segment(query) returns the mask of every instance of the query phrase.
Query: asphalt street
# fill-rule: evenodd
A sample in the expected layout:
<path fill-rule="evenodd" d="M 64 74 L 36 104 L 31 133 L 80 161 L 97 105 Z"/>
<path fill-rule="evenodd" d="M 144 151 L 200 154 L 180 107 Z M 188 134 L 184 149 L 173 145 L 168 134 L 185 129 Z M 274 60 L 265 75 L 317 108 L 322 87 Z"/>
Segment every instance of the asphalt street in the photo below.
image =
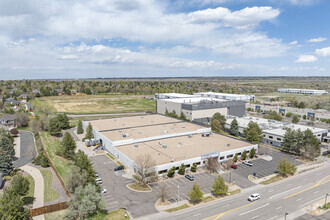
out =
<path fill-rule="evenodd" d="M 189 220 L 198 219 L 208 220 L 215 219 L 225 219 L 230 220 L 234 219 L 255 220 L 262 220 L 267 219 L 269 220 L 284 219 L 284 214 L 288 212 L 287 220 L 291 220 L 294 219 L 294 212 L 298 211 L 307 205 L 324 197 L 326 193 L 330 193 L 330 171 L 329 166 L 320 169 L 311 171 L 268 186 L 257 186 L 251 187 L 245 190 L 240 194 L 220 200 L 201 205 L 193 209 L 183 210 L 173 214 L 164 216 L 159 215 L 159 217 L 153 216 L 153 219 L 185 219 Z M 248 196 L 253 193 L 258 193 L 261 195 L 261 199 L 255 202 L 248 202 L 247 200 Z"/>
<path fill-rule="evenodd" d="M 34 139 L 33 135 L 31 132 L 23 131 L 19 131 L 20 139 L 20 158 L 15 161 L 14 160 L 13 166 L 16 168 L 18 168 L 27 164 L 33 160 L 36 156 L 37 154 Z"/>

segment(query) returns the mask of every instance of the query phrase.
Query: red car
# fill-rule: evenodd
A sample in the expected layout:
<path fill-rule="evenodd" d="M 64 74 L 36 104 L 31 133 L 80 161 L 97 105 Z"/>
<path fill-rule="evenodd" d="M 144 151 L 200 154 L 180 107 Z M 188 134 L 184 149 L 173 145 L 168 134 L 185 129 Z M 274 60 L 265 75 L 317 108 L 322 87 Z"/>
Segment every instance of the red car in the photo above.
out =
<path fill-rule="evenodd" d="M 231 168 L 236 169 L 237 169 L 237 165 L 233 164 L 232 163 Z"/>

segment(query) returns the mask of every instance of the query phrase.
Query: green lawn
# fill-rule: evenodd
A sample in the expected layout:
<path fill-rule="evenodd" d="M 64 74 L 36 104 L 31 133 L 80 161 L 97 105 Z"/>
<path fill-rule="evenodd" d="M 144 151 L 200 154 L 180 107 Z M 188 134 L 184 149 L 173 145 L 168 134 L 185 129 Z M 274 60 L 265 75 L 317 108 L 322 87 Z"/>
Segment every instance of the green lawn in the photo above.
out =
<path fill-rule="evenodd" d="M 69 178 L 71 175 L 71 168 L 75 166 L 73 161 L 67 160 L 64 158 L 57 155 L 56 156 L 56 151 L 61 148 L 61 144 L 59 139 L 50 135 L 48 132 L 42 131 L 41 130 L 40 135 L 40 136 L 42 140 L 45 145 L 46 150 L 55 167 L 62 179 L 65 185 L 68 186 L 68 182 Z"/>
<path fill-rule="evenodd" d="M 29 186 L 29 190 L 27 195 L 24 197 L 34 197 L 34 194 L 35 182 L 32 176 L 30 175 L 26 176 L 26 177 L 28 180 L 30 184 Z"/>
<path fill-rule="evenodd" d="M 213 201 L 215 199 L 211 196 L 206 196 L 208 197 L 203 197 L 202 201 L 206 203 L 207 202 Z"/>
<path fill-rule="evenodd" d="M 119 209 L 106 213 L 108 212 L 100 212 L 94 215 L 89 217 L 88 220 L 126 220 L 130 219 L 128 214 L 126 219 L 125 216 L 125 211 L 123 209 Z"/>
<path fill-rule="evenodd" d="M 181 210 L 189 207 L 189 205 L 188 204 L 184 204 L 178 207 L 165 210 L 167 212 L 171 212 L 169 213 Z"/>
<path fill-rule="evenodd" d="M 270 178 L 270 179 L 260 182 L 260 184 L 265 185 L 266 185 L 279 181 L 283 179 L 281 176 L 276 175 L 276 176 Z"/>
<path fill-rule="evenodd" d="M 40 169 L 42 175 L 44 180 L 45 185 L 44 192 L 44 200 L 45 202 L 52 201 L 58 198 L 59 197 L 59 193 L 53 188 L 52 183 L 53 177 L 52 172 L 47 169 Z"/>
<path fill-rule="evenodd" d="M 38 98 L 38 100 L 47 103 L 51 105 L 55 108 L 57 112 L 65 113 L 78 114 L 86 114 L 109 113 L 134 112 L 155 111 L 155 100 L 146 99 L 141 95 L 81 95 L 79 96 L 60 96 L 46 97 Z"/>
<path fill-rule="evenodd" d="M 132 183 L 128 185 L 128 187 L 134 190 L 141 191 L 151 191 L 151 189 L 148 185 L 139 183 L 140 182 L 135 182 L 137 183 Z"/>
<path fill-rule="evenodd" d="M 66 210 L 61 210 L 59 211 L 53 212 L 45 214 L 44 216 L 45 220 L 55 220 L 64 219 L 64 214 Z"/>

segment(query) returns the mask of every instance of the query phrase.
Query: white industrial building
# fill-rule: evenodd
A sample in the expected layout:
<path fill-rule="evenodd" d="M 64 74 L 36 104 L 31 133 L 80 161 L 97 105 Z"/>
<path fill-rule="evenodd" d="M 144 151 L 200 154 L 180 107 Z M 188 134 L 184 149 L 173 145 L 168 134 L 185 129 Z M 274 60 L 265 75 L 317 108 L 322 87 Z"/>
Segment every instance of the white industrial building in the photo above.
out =
<path fill-rule="evenodd" d="M 280 147 L 282 145 L 285 134 L 287 129 L 289 128 L 293 130 L 297 130 L 299 129 L 302 131 L 309 129 L 313 132 L 314 136 L 321 142 L 323 139 L 323 137 L 327 135 L 328 130 L 326 129 L 317 128 L 309 126 L 305 126 L 296 124 L 286 123 L 274 120 L 267 119 L 254 117 L 243 117 L 227 116 L 227 120 L 225 125 L 225 129 L 229 130 L 232 121 L 236 118 L 239 126 L 239 131 L 240 135 L 243 135 L 243 130 L 247 127 L 249 122 L 252 121 L 258 123 L 259 127 L 261 128 L 264 135 L 262 142 L 272 145 L 276 147 Z"/>
<path fill-rule="evenodd" d="M 285 93 L 293 93 L 298 94 L 315 95 L 322 95 L 327 94 L 329 93 L 325 90 L 318 90 L 306 89 L 302 89 L 286 88 L 278 88 L 278 92 Z"/>
<path fill-rule="evenodd" d="M 229 100 L 234 101 L 243 101 L 248 102 L 255 99 L 255 96 L 253 95 L 235 94 L 222 93 L 206 92 L 201 92 L 199 93 L 194 93 L 195 96 L 204 97 L 216 98 Z"/>
<path fill-rule="evenodd" d="M 245 150 L 249 152 L 252 148 L 258 149 L 258 145 L 222 135 L 216 134 L 212 134 L 210 128 L 200 126 L 192 123 L 179 120 L 160 115 L 149 115 L 145 116 L 135 116 L 109 119 L 86 121 L 82 122 L 85 130 L 90 122 L 93 128 L 94 138 L 100 140 L 100 142 L 107 151 L 122 162 L 127 167 L 136 172 L 136 158 L 140 155 L 150 154 L 156 162 L 155 169 L 160 176 L 166 174 L 168 170 L 174 166 L 178 168 L 183 163 L 188 168 L 195 164 L 199 167 L 204 165 L 207 157 L 217 157 L 219 162 L 232 158 L 236 153 L 240 155 Z"/>

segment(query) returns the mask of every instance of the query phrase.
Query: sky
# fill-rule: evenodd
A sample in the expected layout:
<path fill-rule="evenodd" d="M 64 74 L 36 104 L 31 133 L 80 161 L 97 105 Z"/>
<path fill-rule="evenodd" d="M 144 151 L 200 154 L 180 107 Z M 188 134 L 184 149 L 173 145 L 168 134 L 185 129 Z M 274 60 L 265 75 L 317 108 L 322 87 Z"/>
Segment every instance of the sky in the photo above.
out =
<path fill-rule="evenodd" d="M 157 0 L 41 0 L 0 0 L 0 80 L 19 79 L 46 79 L 112 77 L 162 77 L 209 76 L 330 76 L 330 0 Z"/>

